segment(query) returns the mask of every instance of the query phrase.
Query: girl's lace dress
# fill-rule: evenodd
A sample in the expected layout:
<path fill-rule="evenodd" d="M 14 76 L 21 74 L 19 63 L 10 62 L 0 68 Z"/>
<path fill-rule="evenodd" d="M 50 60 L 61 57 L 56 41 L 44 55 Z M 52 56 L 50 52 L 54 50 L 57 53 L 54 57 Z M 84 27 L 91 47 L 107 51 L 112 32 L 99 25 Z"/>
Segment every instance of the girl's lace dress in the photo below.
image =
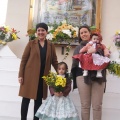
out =
<path fill-rule="evenodd" d="M 42 120 L 79 120 L 78 114 L 74 104 L 73 103 L 70 99 L 69 96 L 63 97 L 65 96 L 60 97 L 54 96 L 49 96 L 40 107 L 37 112 L 35 116 L 39 117 Z"/>

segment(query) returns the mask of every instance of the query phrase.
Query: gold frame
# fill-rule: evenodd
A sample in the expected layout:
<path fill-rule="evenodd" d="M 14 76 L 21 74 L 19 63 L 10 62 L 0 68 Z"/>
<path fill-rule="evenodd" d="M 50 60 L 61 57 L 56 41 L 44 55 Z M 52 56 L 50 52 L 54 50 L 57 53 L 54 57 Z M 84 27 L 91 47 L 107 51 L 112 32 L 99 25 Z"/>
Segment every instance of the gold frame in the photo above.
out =
<path fill-rule="evenodd" d="M 96 9 L 96 26 L 99 30 L 101 26 L 101 12 L 102 4 L 102 0 L 97 0 Z"/>
<path fill-rule="evenodd" d="M 28 29 L 32 28 L 33 26 L 32 27 L 33 15 L 33 8 L 35 0 L 30 0 L 29 10 L 28 23 Z"/>
<path fill-rule="evenodd" d="M 96 21 L 95 19 L 96 23 L 96 27 L 99 29 L 100 29 L 101 23 L 101 12 L 102 0 L 97 0 L 96 7 Z M 28 21 L 28 29 L 32 28 L 33 14 L 33 8 L 35 0 L 30 0 L 29 14 Z"/>

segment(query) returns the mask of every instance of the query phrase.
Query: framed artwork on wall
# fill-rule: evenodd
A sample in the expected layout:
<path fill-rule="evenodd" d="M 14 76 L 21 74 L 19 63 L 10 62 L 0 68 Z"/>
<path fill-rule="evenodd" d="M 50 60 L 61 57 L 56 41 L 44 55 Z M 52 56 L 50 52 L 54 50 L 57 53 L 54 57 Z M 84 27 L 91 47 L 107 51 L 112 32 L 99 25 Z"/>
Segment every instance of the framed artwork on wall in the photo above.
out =
<path fill-rule="evenodd" d="M 30 0 L 30 6 L 29 15 L 28 28 L 32 28 L 34 26 L 39 22 L 52 23 L 59 23 L 64 20 L 67 20 L 67 23 L 72 24 L 74 26 L 80 26 L 86 24 L 90 26 L 97 26 L 95 27 L 100 28 L 101 14 L 101 8 L 102 0 Z"/>

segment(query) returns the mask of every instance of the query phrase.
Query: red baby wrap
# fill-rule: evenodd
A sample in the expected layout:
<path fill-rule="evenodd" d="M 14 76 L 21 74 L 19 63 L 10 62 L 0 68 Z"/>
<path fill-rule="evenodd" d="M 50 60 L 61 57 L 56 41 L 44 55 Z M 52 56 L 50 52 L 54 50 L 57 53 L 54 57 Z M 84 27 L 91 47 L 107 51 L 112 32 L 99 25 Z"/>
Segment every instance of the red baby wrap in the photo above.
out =
<path fill-rule="evenodd" d="M 87 70 L 101 70 L 106 68 L 107 67 L 109 63 L 105 63 L 101 65 L 95 65 L 93 62 L 92 54 L 78 54 L 71 57 L 73 58 L 80 61 L 81 67 L 82 69 Z"/>

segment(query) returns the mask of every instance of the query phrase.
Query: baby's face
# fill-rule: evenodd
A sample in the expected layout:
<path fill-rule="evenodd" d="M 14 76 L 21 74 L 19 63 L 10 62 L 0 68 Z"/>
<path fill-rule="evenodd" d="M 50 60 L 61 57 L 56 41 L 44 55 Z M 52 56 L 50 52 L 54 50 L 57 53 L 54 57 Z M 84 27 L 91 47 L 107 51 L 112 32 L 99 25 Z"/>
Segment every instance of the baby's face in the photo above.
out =
<path fill-rule="evenodd" d="M 94 36 L 93 34 L 92 38 L 92 42 L 95 43 L 99 43 L 99 37 L 98 36 Z"/>

